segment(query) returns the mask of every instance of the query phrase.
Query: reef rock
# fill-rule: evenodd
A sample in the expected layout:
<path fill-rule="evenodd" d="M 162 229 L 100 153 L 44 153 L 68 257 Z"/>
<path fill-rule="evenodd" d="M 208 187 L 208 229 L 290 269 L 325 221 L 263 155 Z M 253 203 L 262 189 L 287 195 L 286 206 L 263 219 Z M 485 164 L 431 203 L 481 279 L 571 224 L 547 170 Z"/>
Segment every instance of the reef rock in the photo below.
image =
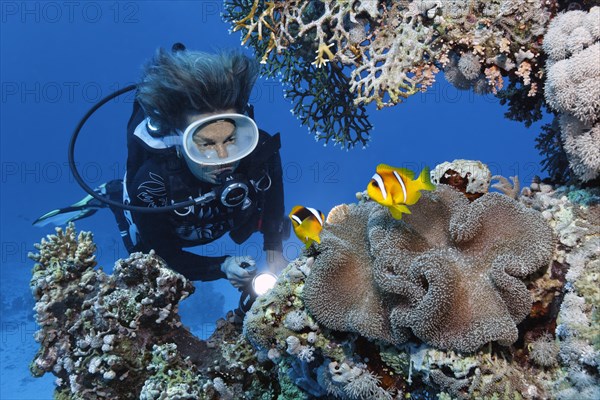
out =
<path fill-rule="evenodd" d="M 40 253 L 29 256 L 36 261 L 30 286 L 36 301 L 36 321 L 41 327 L 35 336 L 41 347 L 31 366 L 32 372 L 36 377 L 52 371 L 57 377 L 57 391 L 67 393 L 77 398 L 97 399 L 138 398 L 145 380 L 150 373 L 145 368 L 152 358 L 153 345 L 169 343 L 183 351 L 193 347 L 198 351 L 204 346 L 181 323 L 177 311 L 178 302 L 193 292 L 194 288 L 184 277 L 167 268 L 162 260 L 152 252 L 146 255 L 138 253 L 116 263 L 113 276 L 95 268 L 95 246 L 89 233 L 76 234 L 73 224 L 63 230 L 58 228 L 56 233 L 36 246 Z M 181 363 L 191 365 L 190 361 L 185 361 L 177 351 L 178 359 Z"/>
<path fill-rule="evenodd" d="M 460 191 L 470 200 L 474 200 L 479 197 L 488 192 L 492 177 L 490 170 L 485 164 L 479 161 L 458 159 L 451 162 L 444 162 L 436 166 L 430 173 L 431 182 L 435 184 L 445 184 L 454 187 Z"/>

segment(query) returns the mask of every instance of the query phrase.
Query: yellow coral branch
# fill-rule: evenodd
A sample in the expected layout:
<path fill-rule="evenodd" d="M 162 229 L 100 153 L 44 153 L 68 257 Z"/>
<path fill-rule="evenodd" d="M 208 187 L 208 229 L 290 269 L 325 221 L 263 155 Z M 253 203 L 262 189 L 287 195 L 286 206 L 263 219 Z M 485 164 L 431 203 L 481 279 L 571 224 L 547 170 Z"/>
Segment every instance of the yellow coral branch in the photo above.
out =
<path fill-rule="evenodd" d="M 266 50 L 261 59 L 260 63 L 262 64 L 266 64 L 266 61 L 268 58 L 269 53 L 276 47 L 276 38 L 274 32 L 271 32 L 270 38 L 267 49 Z"/>
<path fill-rule="evenodd" d="M 254 19 L 259 2 L 259 0 L 255 0 L 249 13 L 243 18 L 237 21 L 233 21 L 235 26 L 233 30 L 234 32 L 245 28 L 247 32 L 242 41 L 242 45 L 248 41 L 255 29 L 257 29 L 257 35 L 259 40 L 263 40 L 263 26 L 272 32 L 276 30 L 266 21 L 266 17 L 270 17 L 274 21 L 274 11 L 276 6 L 275 2 L 265 2 L 266 9 L 262 11 L 256 20 Z"/>
<path fill-rule="evenodd" d="M 319 68 L 323 66 L 334 59 L 334 55 L 330 49 L 334 44 L 334 43 L 329 44 L 321 43 L 316 51 L 317 55 L 314 62 L 312 64 Z"/>

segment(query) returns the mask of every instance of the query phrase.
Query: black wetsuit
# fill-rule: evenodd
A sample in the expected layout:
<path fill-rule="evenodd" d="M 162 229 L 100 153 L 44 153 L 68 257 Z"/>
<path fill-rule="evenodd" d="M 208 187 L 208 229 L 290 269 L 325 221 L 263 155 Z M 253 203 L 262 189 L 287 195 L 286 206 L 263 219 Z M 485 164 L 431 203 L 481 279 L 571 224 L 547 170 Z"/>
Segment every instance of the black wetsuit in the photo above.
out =
<path fill-rule="evenodd" d="M 228 232 L 237 244 L 245 242 L 252 233 L 259 231 L 264 235 L 263 250 L 281 250 L 283 239 L 287 232 L 284 221 L 284 205 L 281 160 L 279 154 L 279 137 L 260 131 L 259 142 L 255 150 L 241 161 L 235 172 L 242 174 L 252 181 L 247 201 L 235 208 L 226 207 L 216 199 L 205 205 L 162 213 L 128 213 L 118 209 L 113 209 L 127 248 L 129 252 L 140 251 L 147 252 L 152 249 L 168 263 L 169 267 L 181 273 L 189 279 L 207 281 L 225 278 L 219 267 L 227 256 L 211 256 L 195 254 L 182 248 L 210 243 Z M 145 117 L 136 102 L 128 127 L 128 153 L 126 183 L 127 192 L 132 206 L 158 207 L 195 198 L 214 189 L 215 185 L 198 180 L 188 169 L 183 158 L 174 146 L 160 149 L 153 148 L 133 133 Z M 114 198 L 120 195 L 115 182 L 110 182 L 113 189 L 107 188 Z M 131 219 L 139 234 L 132 233 Z"/>

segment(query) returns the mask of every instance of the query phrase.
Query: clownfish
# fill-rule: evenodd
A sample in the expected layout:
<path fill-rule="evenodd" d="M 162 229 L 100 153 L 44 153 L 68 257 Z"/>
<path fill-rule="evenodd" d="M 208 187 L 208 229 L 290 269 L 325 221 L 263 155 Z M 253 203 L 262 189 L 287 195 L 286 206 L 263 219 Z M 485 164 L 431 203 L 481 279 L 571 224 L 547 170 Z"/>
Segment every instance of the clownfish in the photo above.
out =
<path fill-rule="evenodd" d="M 325 217 L 322 212 L 313 208 L 296 205 L 289 214 L 289 218 L 291 219 L 294 231 L 297 237 L 305 244 L 307 249 L 314 242 L 320 243 L 320 239 L 319 235 L 323 227 Z"/>
<path fill-rule="evenodd" d="M 389 208 L 394 219 L 401 219 L 403 213 L 409 214 L 411 213 L 407 206 L 415 204 L 419 199 L 421 195 L 420 190 L 434 190 L 435 186 L 430 181 L 430 172 L 428 167 L 425 167 L 417 179 L 414 179 L 414 172 L 408 169 L 402 168 L 396 168 L 385 164 L 381 164 L 376 167 L 376 172 L 373 176 L 367 187 L 367 192 L 370 198 L 380 204 Z"/>

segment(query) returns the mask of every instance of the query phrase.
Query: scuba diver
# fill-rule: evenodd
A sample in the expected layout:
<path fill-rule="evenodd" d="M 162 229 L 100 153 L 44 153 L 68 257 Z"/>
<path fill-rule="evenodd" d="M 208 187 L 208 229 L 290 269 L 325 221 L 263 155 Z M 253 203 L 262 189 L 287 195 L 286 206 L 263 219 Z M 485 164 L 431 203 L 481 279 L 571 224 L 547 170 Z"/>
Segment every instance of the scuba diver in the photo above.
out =
<path fill-rule="evenodd" d="M 277 273 L 287 264 L 282 255 L 282 242 L 289 234 L 289 225 L 284 217 L 284 203 L 279 133 L 272 136 L 256 127 L 248 100 L 258 74 L 258 66 L 255 61 L 237 52 L 211 54 L 187 50 L 182 44 L 176 43 L 171 52 L 159 48 L 153 60 L 145 66 L 141 82 L 137 85 L 133 112 L 127 126 L 128 157 L 124 179 L 107 182 L 93 191 L 80 180 L 72 159 L 75 138 L 85 121 L 97 108 L 91 110 L 77 128 L 72 140 L 70 158 L 75 177 L 90 195 L 69 207 L 52 211 L 39 218 L 33 225 L 43 226 L 49 223 L 62 224 L 89 216 L 108 205 L 114 214 L 127 250 L 131 252 L 154 250 L 171 268 L 191 280 L 210 281 L 226 277 L 238 290 L 246 287 L 256 273 L 255 262 L 250 256 L 207 256 L 185 251 L 184 248 L 210 243 L 228 233 L 235 243 L 241 244 L 257 231 L 263 234 L 269 272 Z"/>

